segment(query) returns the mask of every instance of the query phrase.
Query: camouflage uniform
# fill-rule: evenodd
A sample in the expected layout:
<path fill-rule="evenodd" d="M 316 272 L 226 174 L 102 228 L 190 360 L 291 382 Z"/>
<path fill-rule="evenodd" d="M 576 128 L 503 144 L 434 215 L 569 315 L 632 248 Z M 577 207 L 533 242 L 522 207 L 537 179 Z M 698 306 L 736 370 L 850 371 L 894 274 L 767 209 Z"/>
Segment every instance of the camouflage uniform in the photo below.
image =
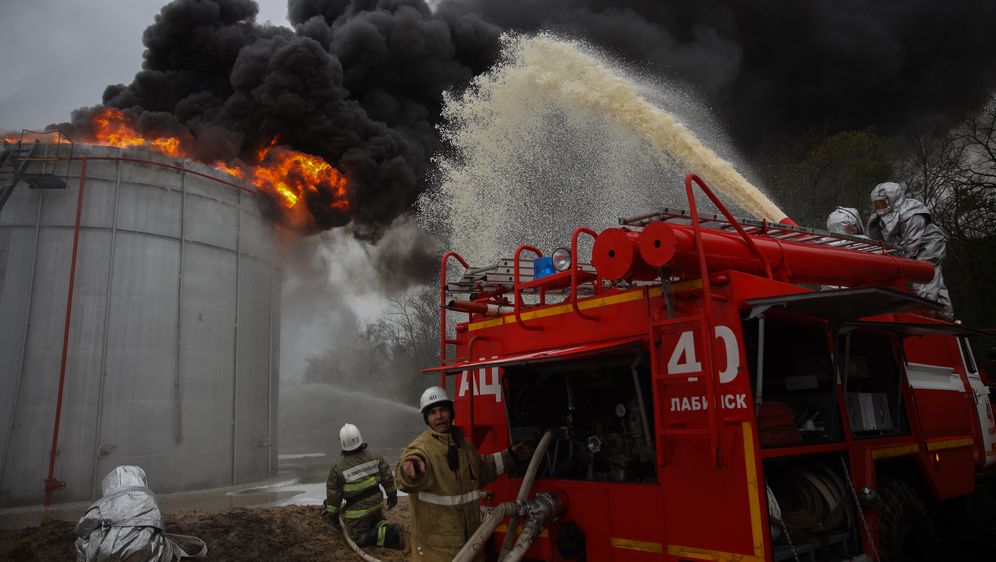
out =
<path fill-rule="evenodd" d="M 400 526 L 386 522 L 384 513 L 385 503 L 379 487 L 383 487 L 391 505 L 397 502 L 397 491 L 394 478 L 388 465 L 381 455 L 366 450 L 365 446 L 355 451 L 344 451 L 339 460 L 331 467 L 327 481 L 326 512 L 333 517 L 341 516 L 349 535 L 359 546 L 372 545 L 400 548 Z"/>

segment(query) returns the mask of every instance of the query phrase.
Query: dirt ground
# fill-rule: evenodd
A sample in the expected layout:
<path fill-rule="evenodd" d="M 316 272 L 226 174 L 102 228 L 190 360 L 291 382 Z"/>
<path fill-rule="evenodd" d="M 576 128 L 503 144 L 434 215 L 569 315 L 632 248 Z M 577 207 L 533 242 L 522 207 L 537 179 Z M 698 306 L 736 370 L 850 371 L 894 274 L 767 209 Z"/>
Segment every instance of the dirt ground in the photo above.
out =
<path fill-rule="evenodd" d="M 308 561 L 353 562 L 361 559 L 350 549 L 342 536 L 320 513 L 320 506 L 284 506 L 286 507 L 248 509 L 238 508 L 221 511 L 192 511 L 166 515 L 166 532 L 198 536 L 208 545 L 207 561 Z M 74 561 L 74 522 L 48 521 L 39 526 L 16 530 L 0 530 L 0 561 Z M 408 552 L 370 547 L 365 549 L 372 556 L 386 562 L 398 562 L 406 559 Z M 407 498 L 401 497 L 397 507 L 387 512 L 389 521 L 407 525 Z"/>

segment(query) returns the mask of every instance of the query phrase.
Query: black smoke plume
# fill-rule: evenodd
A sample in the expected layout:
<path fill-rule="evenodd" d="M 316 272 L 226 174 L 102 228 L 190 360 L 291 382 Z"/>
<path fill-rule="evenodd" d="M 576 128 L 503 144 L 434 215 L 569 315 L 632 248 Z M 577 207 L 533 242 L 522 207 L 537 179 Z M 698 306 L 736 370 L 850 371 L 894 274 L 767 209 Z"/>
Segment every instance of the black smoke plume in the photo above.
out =
<path fill-rule="evenodd" d="M 526 31 L 550 29 L 586 39 L 631 63 L 665 77 L 677 79 L 694 87 L 716 111 L 742 149 L 747 149 L 772 134 L 794 136 L 813 126 L 837 130 L 875 127 L 889 134 L 924 126 L 944 126 L 981 106 L 996 86 L 996 32 L 996 2 L 985 0 L 943 3 L 926 0 L 895 0 L 872 2 L 857 0 L 814 0 L 803 2 L 697 0 L 693 2 L 623 0 L 470 0 L 447 2 L 439 12 L 472 13 L 506 29 Z"/>
<path fill-rule="evenodd" d="M 430 154 L 439 145 L 434 126 L 440 110 L 442 91 L 465 83 L 492 60 L 499 30 L 472 17 L 436 18 L 421 0 L 376 3 L 290 2 L 289 11 L 297 30 L 254 23 L 259 8 L 252 0 L 174 0 L 164 7 L 142 36 L 146 48 L 143 65 L 131 84 L 106 87 L 102 106 L 78 109 L 67 129 L 86 138 L 91 131 L 91 116 L 103 107 L 118 108 L 134 119 L 140 132 L 151 135 L 162 134 L 193 140 L 193 157 L 205 161 L 253 160 L 253 153 L 277 136 L 281 145 L 324 158 L 349 178 L 351 208 L 347 216 L 318 201 L 308 201 L 319 230 L 353 222 L 357 234 L 374 238 L 411 206 L 423 185 Z"/>
<path fill-rule="evenodd" d="M 431 10 L 424 0 L 289 0 L 288 13 L 294 29 L 255 24 L 256 4 L 250 0 L 176 0 L 165 6 L 144 35 L 146 49 L 143 66 L 131 84 L 108 86 L 102 104 L 134 114 L 146 130 L 172 131 L 196 140 L 196 157 L 207 161 L 244 157 L 279 133 L 281 143 L 324 158 L 346 174 L 354 188 L 352 212 L 347 216 L 326 212 L 317 218 L 321 229 L 352 222 L 356 232 L 373 238 L 408 208 L 425 186 L 430 155 L 441 146 L 436 130 L 443 90 L 458 89 L 496 60 L 500 32 L 551 30 L 587 40 L 645 71 L 689 84 L 712 106 L 745 153 L 771 135 L 790 135 L 814 126 L 835 130 L 875 126 L 886 134 L 924 125 L 945 125 L 980 106 L 996 85 L 995 2 L 982 0 L 941 3 L 925 0 L 865 2 L 860 0 L 654 2 L 631 0 L 444 0 Z M 75 112 L 73 126 L 85 130 L 92 107 Z"/>

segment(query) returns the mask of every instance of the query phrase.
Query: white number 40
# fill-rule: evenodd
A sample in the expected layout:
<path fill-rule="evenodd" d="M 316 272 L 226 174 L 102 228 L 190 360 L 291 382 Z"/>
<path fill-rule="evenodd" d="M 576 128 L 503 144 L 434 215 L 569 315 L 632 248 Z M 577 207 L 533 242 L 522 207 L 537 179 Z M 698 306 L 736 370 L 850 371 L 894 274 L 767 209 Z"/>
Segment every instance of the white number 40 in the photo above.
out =
<path fill-rule="evenodd" d="M 667 373 L 676 375 L 680 374 L 697 373 L 702 371 L 702 366 L 696 356 L 693 331 L 685 331 L 680 336 L 667 364 Z M 719 375 L 720 383 L 727 383 L 733 381 L 739 372 L 740 360 L 740 353 L 737 339 L 734 333 L 728 326 L 718 324 L 715 328 L 715 337 L 722 341 L 726 357 L 726 368 Z"/>

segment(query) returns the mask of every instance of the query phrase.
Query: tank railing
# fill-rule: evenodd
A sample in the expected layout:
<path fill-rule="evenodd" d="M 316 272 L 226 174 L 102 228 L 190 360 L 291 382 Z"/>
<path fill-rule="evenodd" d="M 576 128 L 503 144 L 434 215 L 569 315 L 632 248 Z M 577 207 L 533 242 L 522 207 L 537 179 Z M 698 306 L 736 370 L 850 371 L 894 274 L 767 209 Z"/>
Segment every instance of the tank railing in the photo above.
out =
<path fill-rule="evenodd" d="M 449 251 L 444 253 L 441 259 L 440 272 L 440 298 L 439 302 L 440 308 L 440 365 L 445 365 L 447 360 L 446 345 L 457 345 L 458 341 L 455 339 L 451 340 L 446 337 L 447 327 L 447 319 L 446 294 L 448 263 L 451 258 L 455 258 L 466 270 L 470 267 L 467 261 L 458 253 L 454 251 Z M 445 374 L 440 374 L 440 386 L 445 387 Z"/>
<path fill-rule="evenodd" d="M 119 161 L 153 165 L 164 168 L 180 171 L 201 177 L 246 192 L 256 194 L 261 194 L 262 192 L 256 189 L 252 189 L 240 184 L 224 180 L 210 174 L 191 169 L 187 167 L 144 159 L 120 156 L 109 156 L 99 157 L 88 156 L 84 157 L 73 157 L 64 159 L 71 160 Z M 219 170 L 218 173 L 225 173 Z"/>
<path fill-rule="evenodd" d="M 514 257 L 514 274 L 513 278 L 514 288 L 513 294 L 514 300 L 514 313 L 517 324 L 522 328 L 528 330 L 541 330 L 541 326 L 530 326 L 525 324 L 521 317 L 522 293 L 522 283 L 520 283 L 520 257 L 523 251 L 527 250 L 533 253 L 538 257 L 543 257 L 543 253 L 536 247 L 524 244 L 517 247 Z M 545 288 L 540 287 L 540 305 L 545 304 Z M 535 277 L 535 268 L 534 270 L 534 279 Z"/>
<path fill-rule="evenodd" d="M 570 301 L 573 309 L 576 314 L 583 319 L 594 321 L 598 320 L 598 316 L 587 314 L 581 311 L 578 304 L 577 292 L 578 288 L 578 274 L 580 270 L 580 261 L 578 257 L 578 239 L 581 234 L 589 234 L 593 239 L 597 237 L 597 233 L 592 229 L 585 227 L 577 227 L 572 234 L 571 253 L 571 284 Z M 596 295 L 601 290 L 601 277 L 597 275 L 594 284 L 594 291 Z"/>

